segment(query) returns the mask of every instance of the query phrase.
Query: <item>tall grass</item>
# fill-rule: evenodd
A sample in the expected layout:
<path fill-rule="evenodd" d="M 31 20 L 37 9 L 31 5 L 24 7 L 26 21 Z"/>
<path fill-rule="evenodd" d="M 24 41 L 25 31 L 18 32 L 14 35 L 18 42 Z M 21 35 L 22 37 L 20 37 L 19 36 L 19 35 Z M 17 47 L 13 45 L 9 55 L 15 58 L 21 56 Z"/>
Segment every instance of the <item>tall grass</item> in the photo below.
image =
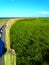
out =
<path fill-rule="evenodd" d="M 47 18 L 43 19 L 45 18 L 37 18 L 39 19 L 33 18 L 35 19 L 27 19 L 21 20 L 15 23 L 11 28 L 10 33 L 11 47 L 12 48 L 14 48 L 16 52 L 17 56 L 16 59 L 17 65 L 49 65 L 49 19 Z"/>

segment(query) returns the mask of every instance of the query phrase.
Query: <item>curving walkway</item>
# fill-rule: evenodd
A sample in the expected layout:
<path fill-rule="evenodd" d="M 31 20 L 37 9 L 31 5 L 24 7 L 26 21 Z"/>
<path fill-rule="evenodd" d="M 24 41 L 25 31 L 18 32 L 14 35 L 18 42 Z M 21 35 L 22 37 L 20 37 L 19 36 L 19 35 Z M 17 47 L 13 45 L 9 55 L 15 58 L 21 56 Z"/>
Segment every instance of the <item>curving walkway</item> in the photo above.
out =
<path fill-rule="evenodd" d="M 14 49 L 10 49 L 10 29 L 11 27 L 16 21 L 24 19 L 22 18 L 18 18 L 16 19 L 9 19 L 7 23 L 6 22 L 6 26 L 5 37 L 4 36 L 5 39 L 7 51 L 1 59 L 0 57 L 0 65 L 3 65 L 3 63 L 6 65 L 16 65 L 16 55 Z"/>
<path fill-rule="evenodd" d="M 10 29 L 11 27 L 16 21 L 24 19 L 25 18 L 18 18 L 14 19 L 9 19 L 7 23 L 6 24 L 6 32 L 5 36 L 6 46 L 7 49 L 10 49 Z"/>

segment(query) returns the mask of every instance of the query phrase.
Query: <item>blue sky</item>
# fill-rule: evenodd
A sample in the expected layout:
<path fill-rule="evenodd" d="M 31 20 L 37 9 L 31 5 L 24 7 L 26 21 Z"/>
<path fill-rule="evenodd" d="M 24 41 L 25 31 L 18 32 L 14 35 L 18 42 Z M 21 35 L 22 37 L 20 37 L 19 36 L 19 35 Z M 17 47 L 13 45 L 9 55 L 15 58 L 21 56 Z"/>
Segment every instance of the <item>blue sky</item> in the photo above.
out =
<path fill-rule="evenodd" d="M 49 17 L 49 0 L 0 0 L 0 17 Z"/>

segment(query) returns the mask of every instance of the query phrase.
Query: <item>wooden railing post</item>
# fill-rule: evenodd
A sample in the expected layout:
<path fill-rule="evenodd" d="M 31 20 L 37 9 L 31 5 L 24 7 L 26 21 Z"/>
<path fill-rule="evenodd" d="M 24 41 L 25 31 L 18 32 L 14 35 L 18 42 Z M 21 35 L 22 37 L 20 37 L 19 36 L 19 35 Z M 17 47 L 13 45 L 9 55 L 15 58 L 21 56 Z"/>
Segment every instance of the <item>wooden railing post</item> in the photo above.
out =
<path fill-rule="evenodd" d="M 16 55 L 14 50 L 12 49 L 8 49 L 10 50 L 7 50 L 6 54 L 4 56 L 4 65 L 16 65 Z"/>

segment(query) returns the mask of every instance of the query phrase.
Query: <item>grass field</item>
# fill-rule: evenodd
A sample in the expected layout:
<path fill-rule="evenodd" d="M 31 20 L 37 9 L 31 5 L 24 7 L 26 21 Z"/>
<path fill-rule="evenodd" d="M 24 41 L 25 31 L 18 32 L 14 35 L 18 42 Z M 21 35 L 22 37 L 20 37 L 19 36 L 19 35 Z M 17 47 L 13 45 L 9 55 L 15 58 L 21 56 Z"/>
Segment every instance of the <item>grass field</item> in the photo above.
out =
<path fill-rule="evenodd" d="M 11 47 L 12 48 L 14 48 L 16 52 L 17 56 L 16 58 L 17 62 L 16 60 L 17 65 L 49 65 L 49 18 L 34 18 L 30 19 L 26 19 L 18 21 L 14 24 L 13 25 L 11 28 L 10 33 Z"/>

